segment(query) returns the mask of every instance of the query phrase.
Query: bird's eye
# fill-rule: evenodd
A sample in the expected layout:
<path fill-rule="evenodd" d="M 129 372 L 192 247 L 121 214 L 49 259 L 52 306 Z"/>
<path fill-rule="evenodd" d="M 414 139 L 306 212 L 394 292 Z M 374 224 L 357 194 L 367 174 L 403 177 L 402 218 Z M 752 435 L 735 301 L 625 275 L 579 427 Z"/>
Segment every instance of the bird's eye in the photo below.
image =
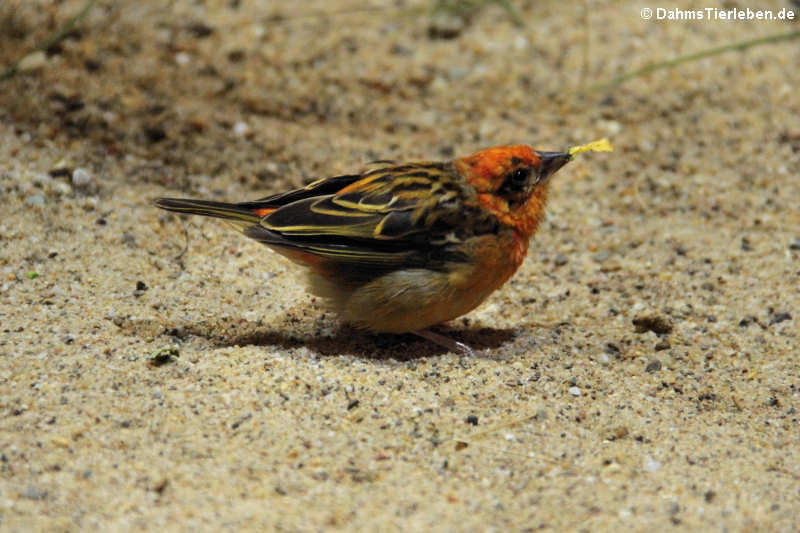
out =
<path fill-rule="evenodd" d="M 531 168 L 519 168 L 514 170 L 511 177 L 512 182 L 516 185 L 521 186 L 525 185 L 530 177 L 531 173 Z"/>
<path fill-rule="evenodd" d="M 530 178 L 533 170 L 529 167 L 519 167 L 509 173 L 500 189 L 500 194 L 504 194 L 517 195 L 525 193 L 530 184 Z"/>

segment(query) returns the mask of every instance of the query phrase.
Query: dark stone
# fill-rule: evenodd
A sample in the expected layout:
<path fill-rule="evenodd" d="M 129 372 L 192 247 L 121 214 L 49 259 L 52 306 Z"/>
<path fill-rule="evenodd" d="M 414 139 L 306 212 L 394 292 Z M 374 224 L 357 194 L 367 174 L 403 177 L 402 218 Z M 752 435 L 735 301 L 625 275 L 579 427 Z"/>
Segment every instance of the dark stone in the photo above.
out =
<path fill-rule="evenodd" d="M 780 312 L 782 313 L 777 313 L 772 316 L 770 320 L 770 326 L 784 321 L 791 320 L 792 318 L 791 314 L 787 312 Z"/>
<path fill-rule="evenodd" d="M 158 125 L 153 125 L 151 126 L 145 126 L 143 131 L 147 140 L 151 143 L 156 143 L 166 139 L 167 135 L 166 131 L 162 126 Z"/>
<path fill-rule="evenodd" d="M 670 342 L 666 339 L 662 339 L 654 347 L 655 351 L 661 351 L 669 349 L 671 346 Z"/>
<path fill-rule="evenodd" d="M 660 360 L 654 359 L 648 363 L 645 369 L 646 373 L 653 373 L 658 371 L 662 369 L 662 364 Z"/>
<path fill-rule="evenodd" d="M 669 319 L 663 316 L 657 315 L 648 315 L 634 318 L 632 322 L 635 327 L 637 333 L 643 333 L 649 331 L 651 331 L 657 334 L 667 334 L 671 332 L 673 327 Z"/>

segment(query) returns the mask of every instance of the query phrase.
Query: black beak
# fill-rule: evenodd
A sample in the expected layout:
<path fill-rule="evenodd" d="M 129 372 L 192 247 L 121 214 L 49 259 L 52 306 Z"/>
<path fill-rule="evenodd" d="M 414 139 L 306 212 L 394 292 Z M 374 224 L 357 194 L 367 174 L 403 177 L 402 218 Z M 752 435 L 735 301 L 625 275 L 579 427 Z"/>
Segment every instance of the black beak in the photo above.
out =
<path fill-rule="evenodd" d="M 536 153 L 541 162 L 540 173 L 540 179 L 545 179 L 549 177 L 571 160 L 572 156 L 567 152 L 537 152 Z"/>

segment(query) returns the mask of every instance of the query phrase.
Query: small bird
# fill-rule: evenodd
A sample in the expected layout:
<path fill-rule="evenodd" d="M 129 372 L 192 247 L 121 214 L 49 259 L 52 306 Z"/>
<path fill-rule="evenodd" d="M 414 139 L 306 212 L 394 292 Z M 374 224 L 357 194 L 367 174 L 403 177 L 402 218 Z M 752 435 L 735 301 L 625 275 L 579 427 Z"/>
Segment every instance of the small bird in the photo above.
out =
<path fill-rule="evenodd" d="M 426 328 L 458 317 L 474 309 L 512 276 L 524 260 L 530 240 L 543 219 L 550 177 L 577 153 L 591 148 L 576 147 L 567 152 L 540 152 L 524 145 L 498 146 L 446 162 L 374 162 L 365 172 L 321 179 L 306 186 L 251 202 L 235 203 L 188 199 L 160 198 L 154 201 L 158 207 L 171 211 L 226 219 L 245 235 L 260 242 L 308 269 L 310 292 L 326 299 L 345 322 L 372 332 L 400 333 L 411 332 L 454 351 L 472 353 L 468 346 Z"/>

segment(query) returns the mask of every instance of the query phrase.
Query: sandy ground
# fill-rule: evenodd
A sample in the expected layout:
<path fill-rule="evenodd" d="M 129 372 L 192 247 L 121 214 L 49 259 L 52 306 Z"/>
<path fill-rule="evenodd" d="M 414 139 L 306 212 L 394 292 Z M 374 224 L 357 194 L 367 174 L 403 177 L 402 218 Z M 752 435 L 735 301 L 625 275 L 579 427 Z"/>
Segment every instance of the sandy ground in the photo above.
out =
<path fill-rule="evenodd" d="M 578 92 L 628 69 L 737 40 L 797 30 L 800 8 L 793 2 L 761 2 L 760 9 L 794 9 L 796 22 L 643 21 L 639 2 L 562 2 L 515 1 L 524 26 L 516 27 L 502 8 L 490 5 L 460 25 L 428 16 L 428 2 L 372 2 L 376 9 L 355 9 L 361 2 L 113 2 L 102 0 L 66 41 L 24 64 L 24 70 L 0 85 L 0 328 L 0 531 L 395 531 L 662 530 L 793 531 L 800 529 L 800 433 L 798 429 L 800 278 L 800 47 L 797 40 L 706 59 L 583 96 Z M 174 217 L 151 207 L 151 198 L 171 194 L 243 201 L 358 167 L 375 158 L 442 159 L 513 141 L 559 150 L 603 136 L 612 137 L 616 153 L 585 155 L 558 174 L 548 216 L 519 273 L 480 309 L 440 329 L 478 349 L 475 358 L 453 354 L 410 336 L 373 336 L 349 330 L 304 291 L 300 269 L 214 221 Z M 0 65 L 18 58 L 80 9 L 82 1 L 0 3 Z M 161 366 L 148 363 L 153 353 L 174 346 L 179 354 Z"/>

